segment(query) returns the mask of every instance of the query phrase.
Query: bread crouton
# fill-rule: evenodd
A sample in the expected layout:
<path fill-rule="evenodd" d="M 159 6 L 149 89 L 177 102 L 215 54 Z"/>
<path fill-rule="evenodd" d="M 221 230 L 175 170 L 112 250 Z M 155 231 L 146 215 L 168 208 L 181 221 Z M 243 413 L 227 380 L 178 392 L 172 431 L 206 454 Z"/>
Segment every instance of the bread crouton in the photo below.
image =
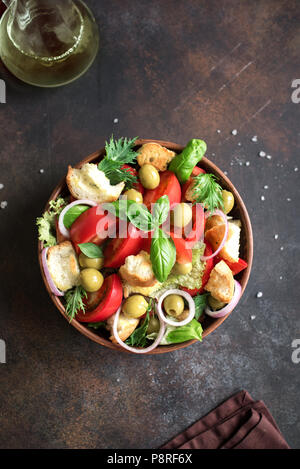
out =
<path fill-rule="evenodd" d="M 48 249 L 47 258 L 47 263 L 49 271 L 55 285 L 58 289 L 62 291 L 66 291 L 80 284 L 80 270 L 76 254 L 72 244 L 70 241 L 65 241 L 57 245 L 53 246 Z"/>
<path fill-rule="evenodd" d="M 70 193 L 77 199 L 89 199 L 99 204 L 105 202 L 112 202 L 118 199 L 125 186 L 124 181 L 116 185 L 111 185 L 109 179 L 106 177 L 104 172 L 99 170 L 96 164 L 90 163 L 86 163 L 80 169 L 76 169 L 69 166 L 66 180 Z"/>
<path fill-rule="evenodd" d="M 240 236 L 241 228 L 234 223 L 228 221 L 228 234 L 227 239 L 223 247 L 219 253 L 220 257 L 231 262 L 238 262 L 239 256 Z M 225 224 L 219 224 L 221 225 L 216 225 L 210 229 L 205 233 L 205 238 L 211 245 L 214 252 L 217 249 L 221 243 L 224 237 L 225 231 Z"/>
<path fill-rule="evenodd" d="M 119 272 L 123 280 L 127 281 L 131 286 L 148 287 L 153 286 L 157 281 L 154 275 L 150 258 L 150 255 L 145 251 L 141 251 L 137 256 L 132 255 L 128 256 L 125 261 L 125 264 L 120 267 Z"/>
<path fill-rule="evenodd" d="M 124 342 L 132 333 L 135 330 L 139 323 L 139 318 L 131 318 L 127 316 L 123 313 L 120 313 L 118 321 L 117 329 L 120 339 Z M 107 329 L 110 331 L 111 335 L 109 339 L 114 343 L 117 343 L 113 333 L 113 325 L 115 317 L 115 314 L 113 315 L 107 319 Z"/>
<path fill-rule="evenodd" d="M 156 280 L 155 284 L 151 286 L 147 287 L 133 286 L 128 283 L 129 282 L 123 281 L 123 290 L 124 298 L 126 298 L 130 295 L 134 293 L 136 293 L 140 294 L 144 296 L 150 296 L 154 293 L 160 289 L 162 284 L 157 280 Z"/>
<path fill-rule="evenodd" d="M 170 162 L 176 155 L 176 153 L 164 147 L 159 144 L 154 142 L 143 144 L 138 151 L 138 155 L 137 160 L 139 165 L 141 166 L 145 164 L 150 164 L 160 171 L 166 171 L 167 167 Z"/>
<path fill-rule="evenodd" d="M 224 219 L 219 215 L 214 215 L 207 218 L 205 224 L 205 232 L 209 230 L 215 226 L 224 224 Z"/>
<path fill-rule="evenodd" d="M 214 298 L 221 302 L 228 303 L 230 302 L 233 296 L 234 292 L 234 280 L 232 272 L 228 265 L 222 260 L 212 269 L 209 280 L 204 288 L 207 292 L 208 290 Z"/>

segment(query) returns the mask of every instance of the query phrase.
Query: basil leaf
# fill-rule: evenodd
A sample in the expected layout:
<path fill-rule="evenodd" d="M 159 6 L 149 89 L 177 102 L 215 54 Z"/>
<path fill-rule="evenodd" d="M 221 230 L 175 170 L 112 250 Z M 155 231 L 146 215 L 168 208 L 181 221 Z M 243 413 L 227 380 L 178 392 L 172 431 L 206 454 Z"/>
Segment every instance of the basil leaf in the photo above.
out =
<path fill-rule="evenodd" d="M 114 202 L 108 203 L 103 203 L 102 206 L 103 209 L 106 210 L 114 215 L 120 219 L 126 221 L 128 218 L 128 213 L 129 207 L 133 204 L 135 204 L 135 202 L 131 200 L 128 200 L 124 198 L 125 199 L 120 199 Z"/>
<path fill-rule="evenodd" d="M 127 214 L 130 221 L 135 227 L 145 232 L 152 231 L 155 227 L 154 222 L 153 224 L 152 216 L 148 209 L 143 204 L 139 204 L 134 202 L 134 203 L 129 206 Z"/>
<path fill-rule="evenodd" d="M 206 144 L 203 140 L 197 139 L 191 139 L 188 143 L 182 152 L 173 158 L 168 168 L 170 171 L 174 172 L 181 183 L 183 183 L 187 181 L 191 174 L 193 169 L 197 164 L 201 160 L 205 153 L 207 148 Z"/>
<path fill-rule="evenodd" d="M 134 330 L 134 331 L 130 336 L 125 342 L 126 344 L 134 347 L 136 346 L 145 347 L 147 342 L 147 338 L 146 337 L 150 318 L 149 311 L 147 311 L 147 313 L 142 325 Z"/>
<path fill-rule="evenodd" d="M 72 206 L 65 214 L 63 219 L 63 223 L 67 229 L 69 229 L 77 218 L 88 209 L 91 208 L 88 206 L 79 204 L 79 205 Z"/>
<path fill-rule="evenodd" d="M 82 253 L 86 255 L 87 257 L 92 258 L 102 258 L 104 257 L 103 254 L 101 247 L 93 243 L 82 243 L 78 245 Z"/>
<path fill-rule="evenodd" d="M 184 342 L 192 339 L 196 339 L 202 342 L 202 334 L 203 330 L 201 325 L 195 318 L 191 322 L 183 326 L 176 327 L 165 335 L 163 339 L 165 344 L 178 343 Z"/>
<path fill-rule="evenodd" d="M 158 226 L 159 226 L 164 223 L 164 222 L 167 218 L 169 213 L 170 207 L 169 199 L 167 195 L 164 195 L 158 199 L 154 205 L 153 216 L 153 223 Z"/>
<path fill-rule="evenodd" d="M 206 294 L 199 295 L 199 294 L 194 297 L 193 298 L 195 305 L 195 319 L 198 320 L 202 315 L 207 305 L 207 301 L 208 299 L 209 293 L 204 293 Z"/>
<path fill-rule="evenodd" d="M 154 274 L 157 279 L 161 282 L 164 282 L 167 278 L 175 262 L 176 258 L 176 249 L 173 240 L 164 232 L 159 228 L 155 231 L 151 242 L 150 257 Z"/>

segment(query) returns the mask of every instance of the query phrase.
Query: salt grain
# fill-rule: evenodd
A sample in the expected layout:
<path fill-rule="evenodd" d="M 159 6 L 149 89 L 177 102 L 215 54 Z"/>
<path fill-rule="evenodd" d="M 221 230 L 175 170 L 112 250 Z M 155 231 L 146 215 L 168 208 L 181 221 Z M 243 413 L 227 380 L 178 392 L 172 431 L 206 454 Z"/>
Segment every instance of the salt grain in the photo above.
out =
<path fill-rule="evenodd" d="M 5 209 L 7 207 L 8 203 L 7 201 L 2 201 L 0 204 L 0 208 L 3 209 Z"/>
<path fill-rule="evenodd" d="M 115 123 L 115 124 L 119 122 L 118 118 L 114 118 L 113 122 Z"/>
<path fill-rule="evenodd" d="M 267 155 L 266 158 L 270 160 L 271 158 L 272 160 L 272 156 L 271 155 Z"/>
<path fill-rule="evenodd" d="M 275 234 L 274 237 L 275 240 L 277 240 L 279 236 L 278 234 Z"/>
<path fill-rule="evenodd" d="M 250 162 L 248 160 L 245 164 L 245 166 L 250 166 Z"/>
<path fill-rule="evenodd" d="M 298 167 L 295 167 L 294 170 L 296 173 L 298 171 Z"/>
<path fill-rule="evenodd" d="M 231 132 L 231 134 L 235 136 L 236 134 L 237 136 L 238 131 L 237 133 L 237 129 L 233 129 Z"/>
<path fill-rule="evenodd" d="M 219 129 L 217 129 L 217 133 L 221 133 L 221 130 Z"/>
<path fill-rule="evenodd" d="M 4 187 L 4 184 L 0 183 L 0 189 L 1 191 Z"/>
<path fill-rule="evenodd" d="M 282 245 L 280 248 L 281 251 L 285 249 L 284 248 Z"/>
<path fill-rule="evenodd" d="M 240 142 L 238 142 L 238 146 L 242 146 L 242 143 Z"/>
<path fill-rule="evenodd" d="M 256 316 L 255 315 L 251 315 L 250 318 L 251 320 L 255 320 L 256 318 Z"/>
<path fill-rule="evenodd" d="M 251 138 L 252 142 L 257 142 L 257 140 L 258 140 L 256 135 L 255 135 Z"/>
<path fill-rule="evenodd" d="M 261 298 L 263 295 L 264 294 L 260 291 L 258 292 L 257 292 L 256 296 L 257 298 Z"/>
<path fill-rule="evenodd" d="M 291 201 L 291 198 L 289 198 L 285 199 L 289 202 Z"/>
<path fill-rule="evenodd" d="M 262 194 L 261 199 L 263 202 L 265 199 L 265 198 Z"/>
<path fill-rule="evenodd" d="M 265 184 L 264 189 L 268 189 L 269 187 L 270 186 L 266 185 Z"/>
<path fill-rule="evenodd" d="M 267 154 L 263 151 L 260 151 L 259 154 L 260 157 L 265 157 L 266 155 Z"/>
<path fill-rule="evenodd" d="M 281 280 L 284 278 L 281 276 L 278 278 Z"/>
<path fill-rule="evenodd" d="M 42 174 L 44 173 L 44 169 L 40 169 L 39 171 L 41 175 Z"/>

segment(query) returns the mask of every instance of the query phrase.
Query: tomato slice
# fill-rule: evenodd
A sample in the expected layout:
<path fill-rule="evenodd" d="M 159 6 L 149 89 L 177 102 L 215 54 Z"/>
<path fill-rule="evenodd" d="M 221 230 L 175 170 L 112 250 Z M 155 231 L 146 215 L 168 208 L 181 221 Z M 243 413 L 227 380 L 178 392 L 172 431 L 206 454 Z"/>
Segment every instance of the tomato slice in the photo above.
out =
<path fill-rule="evenodd" d="M 192 296 L 203 293 L 204 289 L 205 286 L 209 279 L 212 268 L 213 270 L 214 264 L 214 258 L 213 258 L 206 260 L 206 264 L 204 272 L 202 278 L 202 285 L 200 289 L 194 288 L 196 289 L 189 289 L 184 287 L 180 287 L 180 288 L 188 293 Z M 209 256 L 214 253 L 213 252 L 211 245 L 207 242 L 205 242 L 206 246 L 204 253 L 204 256 Z"/>
<path fill-rule="evenodd" d="M 146 190 L 144 196 L 144 203 L 149 210 L 151 209 L 151 204 L 155 203 L 158 199 L 164 195 L 168 195 L 170 206 L 175 203 L 179 203 L 181 200 L 181 187 L 179 182 L 175 174 L 168 170 L 160 173 L 160 182 L 159 186 L 155 189 L 151 190 Z"/>
<path fill-rule="evenodd" d="M 113 215 L 102 210 L 101 206 L 96 206 L 88 209 L 77 218 L 70 228 L 70 236 L 78 254 L 80 251 L 78 244 L 83 243 L 92 242 L 99 245 L 103 243 L 106 238 L 111 234 L 115 233 L 116 227 L 116 217 Z"/>
<path fill-rule="evenodd" d="M 189 178 L 182 186 L 182 201 L 186 201 L 185 196 L 186 193 L 190 186 L 193 182 L 193 176 L 196 176 L 200 174 L 201 173 L 206 173 L 206 171 L 201 168 L 200 168 L 197 166 L 195 166 L 190 177 Z"/>
<path fill-rule="evenodd" d="M 88 293 L 87 303 L 86 303 L 89 309 L 84 313 L 80 313 L 76 315 L 76 319 L 81 322 L 96 322 L 106 320 L 115 313 L 121 304 L 123 296 L 123 292 L 121 280 L 117 274 L 113 274 L 107 277 L 106 277 L 102 286 L 98 291 L 92 294 Z"/>
<path fill-rule="evenodd" d="M 175 245 L 176 251 L 176 262 L 180 264 L 184 264 L 191 263 L 192 261 L 192 249 L 187 247 L 185 239 L 179 237 L 175 237 L 174 233 L 171 232 L 170 235 Z"/>
<path fill-rule="evenodd" d="M 130 223 L 128 226 L 127 234 L 127 238 L 122 238 L 118 237 L 111 240 L 105 248 L 104 251 L 104 267 L 117 268 L 124 264 L 126 257 L 132 255 L 136 255 L 142 249 L 142 245 L 143 241 L 140 230 L 139 230 Z"/>
<path fill-rule="evenodd" d="M 125 169 L 132 174 L 132 175 L 137 177 L 138 179 L 138 174 L 136 169 L 129 165 L 125 164 L 124 164 L 121 169 Z M 138 191 L 143 195 L 145 190 L 141 183 L 139 181 L 133 185 L 133 188 Z"/>

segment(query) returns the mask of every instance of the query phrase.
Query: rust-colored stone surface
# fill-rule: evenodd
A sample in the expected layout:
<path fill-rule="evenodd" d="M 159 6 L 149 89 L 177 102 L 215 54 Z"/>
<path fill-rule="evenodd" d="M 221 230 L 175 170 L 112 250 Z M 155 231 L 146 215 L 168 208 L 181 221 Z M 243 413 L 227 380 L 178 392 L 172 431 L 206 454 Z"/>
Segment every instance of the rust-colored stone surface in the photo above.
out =
<path fill-rule="evenodd" d="M 90 0 L 88 4 L 95 14 L 101 33 L 101 48 L 96 61 L 88 73 L 72 84 L 58 89 L 40 89 L 28 86 L 14 79 L 1 64 L 0 75 L 7 85 L 7 103 L 0 105 L 0 181 L 5 186 L 0 191 L 0 201 L 8 201 L 8 207 L 0 211 L 0 338 L 6 341 L 7 364 L 0 363 L 0 448 L 156 448 L 188 426 L 234 392 L 244 388 L 268 406 L 291 447 L 300 447 L 299 385 L 300 365 L 292 362 L 292 341 L 300 337 L 299 306 L 299 171 L 299 105 L 292 102 L 292 80 L 299 78 L 299 3 L 295 0 L 227 1 L 167 0 L 162 1 Z M 251 279 L 240 305 L 221 327 L 200 344 L 166 355 L 139 357 L 107 350 L 86 339 L 67 323 L 53 306 L 43 285 L 37 262 L 35 219 L 40 213 L 52 189 L 64 174 L 69 163 L 73 164 L 99 148 L 112 133 L 116 136 L 136 136 L 174 141 L 184 145 L 192 137 L 203 137 L 208 145 L 208 157 L 227 172 L 246 202 L 254 229 L 255 255 Z M 261 149 L 272 159 L 257 156 Z M 263 291 L 262 299 L 255 298 L 258 291 Z"/>

